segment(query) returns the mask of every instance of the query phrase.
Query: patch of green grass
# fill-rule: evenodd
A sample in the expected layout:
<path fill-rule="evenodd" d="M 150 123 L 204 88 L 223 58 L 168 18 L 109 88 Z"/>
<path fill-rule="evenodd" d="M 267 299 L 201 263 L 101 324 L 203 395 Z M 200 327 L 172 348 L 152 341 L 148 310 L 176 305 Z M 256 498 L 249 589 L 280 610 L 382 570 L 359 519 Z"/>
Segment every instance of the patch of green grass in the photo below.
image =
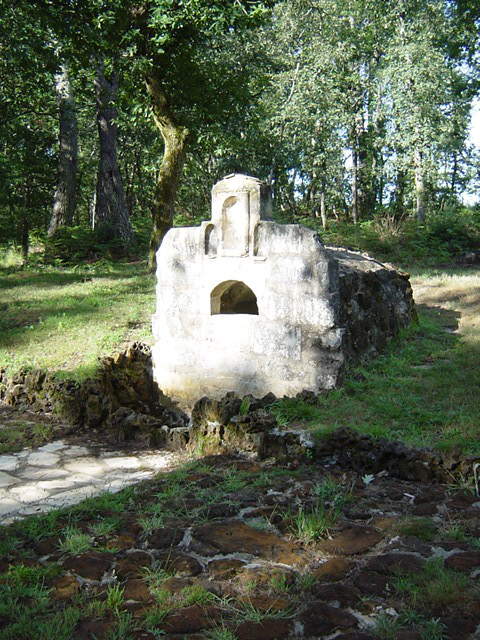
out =
<path fill-rule="evenodd" d="M 32 516 L 16 522 L 9 527 L 9 537 L 37 541 L 56 535 L 59 531 L 61 527 L 61 523 L 65 512 L 54 510 L 44 514 Z"/>
<path fill-rule="evenodd" d="M 107 518 L 100 517 L 98 520 L 89 526 L 89 529 L 92 535 L 97 538 L 106 537 L 108 536 L 118 529 L 120 525 L 120 518 L 116 517 L 105 517 Z"/>
<path fill-rule="evenodd" d="M 109 632 L 106 640 L 131 640 L 131 633 L 134 628 L 134 621 L 133 616 L 130 612 L 124 611 L 119 611 L 115 616 L 114 624 Z"/>
<path fill-rule="evenodd" d="M 169 573 L 163 569 L 159 568 L 153 568 L 146 567 L 142 573 L 144 578 L 152 595 L 154 595 L 163 589 L 163 585 L 165 581 L 170 577 Z"/>
<path fill-rule="evenodd" d="M 70 508 L 68 512 L 74 516 L 94 516 L 103 511 L 112 511 L 118 513 L 125 513 L 135 505 L 136 489 L 133 485 L 115 493 L 105 493 L 99 496 L 87 498 L 77 505 Z"/>
<path fill-rule="evenodd" d="M 0 429 L 0 454 L 17 452 L 27 447 L 36 447 L 41 446 L 52 439 L 53 431 L 49 425 L 41 423 L 33 423 L 17 419 L 2 425 Z"/>
<path fill-rule="evenodd" d="M 65 374 L 78 380 L 86 379 L 98 368 L 98 357 L 108 355 L 128 341 L 140 340 L 146 342 L 151 340 L 151 316 L 154 310 L 155 278 L 147 272 L 146 265 L 104 262 L 96 265 L 77 265 L 73 267 L 52 267 L 44 266 L 18 271 L 0 272 L 0 287 L 2 294 L 0 321 L 0 362 L 12 372 L 26 366 Z"/>
<path fill-rule="evenodd" d="M 405 518 L 399 523 L 397 528 L 399 533 L 403 535 L 416 537 L 424 541 L 429 542 L 433 540 L 437 534 L 437 527 L 431 519 L 418 517 L 418 518 L 411 517 L 413 518 Z"/>
<path fill-rule="evenodd" d="M 59 574 L 59 568 L 56 564 L 45 567 L 28 567 L 21 564 L 10 567 L 8 572 L 2 575 L 0 583 L 0 619 L 7 621 L 7 625 L 0 629 L 0 640 L 28 640 L 42 637 L 38 629 L 32 627 L 32 621 L 37 619 L 46 613 L 50 604 L 52 589 L 46 586 L 44 582 Z"/>
<path fill-rule="evenodd" d="M 320 409 L 317 404 L 308 403 L 301 399 L 284 397 L 275 401 L 269 408 L 270 412 L 276 417 L 277 423 L 281 426 L 288 426 L 297 423 L 308 424 L 317 423 L 322 421 L 322 415 Z"/>
<path fill-rule="evenodd" d="M 86 610 L 88 617 L 94 619 L 100 619 L 106 614 L 108 607 L 106 600 L 93 600 L 88 602 Z"/>
<path fill-rule="evenodd" d="M 446 607 L 464 601 L 473 595 L 474 588 L 468 577 L 464 574 L 444 568 L 442 558 L 437 558 L 427 561 L 423 570 L 419 572 L 396 576 L 392 583 L 395 590 L 403 595 L 406 600 L 411 603 L 414 608 L 426 611 L 440 607 Z"/>
<path fill-rule="evenodd" d="M 64 536 L 64 539 L 60 541 L 60 549 L 64 552 L 74 555 L 80 555 L 92 548 L 93 542 L 92 537 L 74 526 L 68 525 L 63 532 Z"/>
<path fill-rule="evenodd" d="M 224 495 L 230 493 L 241 490 L 242 489 L 249 484 L 248 474 L 239 470 L 235 468 L 228 468 L 225 472 L 218 486 L 218 490 L 224 494 Z"/>
<path fill-rule="evenodd" d="M 373 630 L 375 637 L 377 637 L 381 640 L 393 640 L 397 637 L 398 633 L 403 626 L 398 617 L 391 616 L 383 612 L 375 619 L 375 626 Z"/>
<path fill-rule="evenodd" d="M 464 337 L 445 331 L 443 310 L 439 316 L 431 309 L 419 313 L 419 324 L 412 325 L 389 343 L 385 353 L 366 365 L 352 368 L 345 377 L 343 387 L 320 394 L 314 404 L 298 398 L 284 398 L 276 401 L 271 408 L 279 424 L 284 426 L 300 424 L 309 425 L 316 439 L 321 440 L 335 428 L 348 427 L 376 438 L 383 437 L 390 440 L 399 440 L 415 446 L 425 446 L 446 450 L 457 447 L 466 453 L 475 454 L 480 452 L 480 418 L 478 398 L 480 383 L 480 325 L 474 317 L 470 325 L 466 325 Z M 458 308 L 468 304 L 468 300 L 480 302 L 480 297 L 473 292 L 474 286 L 470 284 L 464 298 L 459 303 Z M 475 281 L 480 289 L 480 276 Z M 428 278 L 423 278 L 423 282 L 428 283 Z"/>
<path fill-rule="evenodd" d="M 237 636 L 223 623 L 216 623 L 213 627 L 205 632 L 203 637 L 207 640 L 237 640 Z"/>
<path fill-rule="evenodd" d="M 163 607 L 159 606 L 155 606 L 148 611 L 145 616 L 143 622 L 146 629 L 151 632 L 155 634 L 159 631 L 158 627 L 162 625 L 163 621 L 168 614 L 169 610 Z"/>

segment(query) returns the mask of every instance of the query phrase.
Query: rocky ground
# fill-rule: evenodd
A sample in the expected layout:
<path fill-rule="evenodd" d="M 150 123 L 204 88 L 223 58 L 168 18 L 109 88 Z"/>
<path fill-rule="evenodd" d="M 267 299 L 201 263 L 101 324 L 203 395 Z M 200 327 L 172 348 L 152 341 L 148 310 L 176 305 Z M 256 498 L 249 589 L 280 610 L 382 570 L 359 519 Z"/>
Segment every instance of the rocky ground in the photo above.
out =
<path fill-rule="evenodd" d="M 365 640 L 377 638 L 473 640 L 480 637 L 480 500 L 473 491 L 438 482 L 401 480 L 386 473 L 362 474 L 318 461 L 307 464 L 254 461 L 245 457 L 218 455 L 191 462 L 135 489 L 54 517 L 50 514 L 33 526 L 26 521 L 3 529 L 0 568 L 0 638 L 93 638 L 255 640 L 306 638 Z M 30 612 L 36 619 L 35 631 L 25 622 Z M 41 579 L 42 599 L 31 588 Z M 50 630 L 62 620 L 63 632 Z M 14 608 L 8 605 L 21 589 Z"/>

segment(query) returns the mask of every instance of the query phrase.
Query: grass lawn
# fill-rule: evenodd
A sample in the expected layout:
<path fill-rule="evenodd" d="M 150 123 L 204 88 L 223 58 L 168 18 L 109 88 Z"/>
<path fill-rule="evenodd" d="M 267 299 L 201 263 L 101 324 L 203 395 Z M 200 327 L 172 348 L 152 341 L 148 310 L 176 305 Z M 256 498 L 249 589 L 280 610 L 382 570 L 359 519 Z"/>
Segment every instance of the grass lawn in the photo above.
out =
<path fill-rule="evenodd" d="M 151 339 L 150 324 L 155 302 L 155 277 L 147 272 L 146 263 L 113 263 L 103 260 L 91 265 L 79 265 L 75 267 L 46 267 L 20 271 L 0 270 L 0 365 L 14 371 L 26 366 L 43 369 L 80 380 L 86 378 L 95 371 L 99 357 L 111 354 L 128 342 L 139 340 L 148 343 Z"/>
<path fill-rule="evenodd" d="M 284 424 L 306 423 L 319 436 L 338 427 L 352 427 L 361 432 L 406 442 L 415 445 L 446 449 L 458 447 L 466 453 L 480 453 L 480 314 L 480 272 L 476 270 L 430 271 L 413 273 L 412 282 L 419 313 L 419 324 L 412 326 L 390 344 L 387 353 L 365 366 L 355 367 L 347 375 L 343 386 L 337 390 L 322 394 L 315 406 L 293 399 L 278 400 L 275 407 L 278 420 Z"/>

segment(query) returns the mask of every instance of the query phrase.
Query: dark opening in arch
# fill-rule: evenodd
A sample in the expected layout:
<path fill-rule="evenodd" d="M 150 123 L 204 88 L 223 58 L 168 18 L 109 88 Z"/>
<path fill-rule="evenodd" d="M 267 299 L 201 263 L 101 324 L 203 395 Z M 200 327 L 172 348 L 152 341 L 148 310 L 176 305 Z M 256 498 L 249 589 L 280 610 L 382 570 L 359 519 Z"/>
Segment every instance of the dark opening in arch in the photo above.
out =
<path fill-rule="evenodd" d="M 251 289 L 244 283 L 240 281 L 228 280 L 216 286 L 211 293 L 211 315 L 224 314 L 243 314 L 258 315 L 258 311 L 257 298 Z"/>

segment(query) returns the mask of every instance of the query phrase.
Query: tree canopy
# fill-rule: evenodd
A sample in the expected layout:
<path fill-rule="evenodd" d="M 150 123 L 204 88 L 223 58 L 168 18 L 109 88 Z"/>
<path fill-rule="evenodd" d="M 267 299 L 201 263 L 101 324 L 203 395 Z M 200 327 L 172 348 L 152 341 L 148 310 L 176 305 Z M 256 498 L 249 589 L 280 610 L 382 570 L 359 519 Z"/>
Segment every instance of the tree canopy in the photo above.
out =
<path fill-rule="evenodd" d="M 55 234 L 66 225 L 90 227 L 102 220 L 104 235 L 116 237 L 127 247 L 133 242 L 133 228 L 151 215 L 150 264 L 154 268 L 155 252 L 176 214 L 190 220 L 208 215 L 210 187 L 217 179 L 234 170 L 252 174 L 271 183 L 276 213 L 290 220 L 307 215 L 321 218 L 324 227 L 331 218 L 356 221 L 386 215 L 398 218 L 412 215 L 422 224 L 441 209 L 458 203 L 463 192 L 478 189 L 478 153 L 467 143 L 470 109 L 479 87 L 478 50 L 480 3 L 439 0 L 405 0 L 380 3 L 370 0 L 242 0 L 213 2 L 206 0 L 111 0 L 1 1 L 1 21 L 0 211 L 4 236 L 22 240 L 26 251 L 31 232 Z M 59 84 L 69 71 L 70 102 L 60 100 Z"/>

